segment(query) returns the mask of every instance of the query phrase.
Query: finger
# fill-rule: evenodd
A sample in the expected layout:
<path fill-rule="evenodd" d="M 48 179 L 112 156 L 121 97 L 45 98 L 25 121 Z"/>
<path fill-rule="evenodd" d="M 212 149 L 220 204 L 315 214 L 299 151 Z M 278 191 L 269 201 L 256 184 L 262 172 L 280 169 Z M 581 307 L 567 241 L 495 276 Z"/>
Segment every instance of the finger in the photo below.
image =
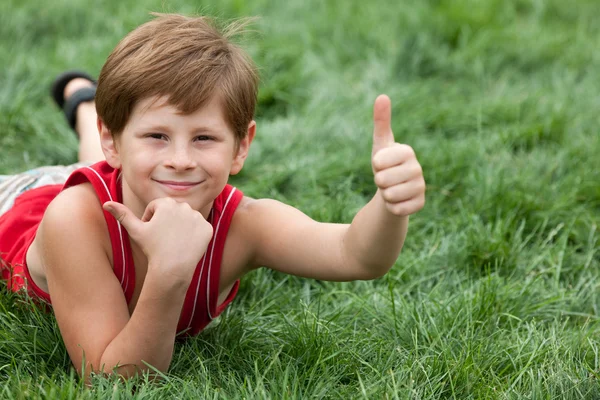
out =
<path fill-rule="evenodd" d="M 386 203 L 386 207 L 389 212 L 395 215 L 400 216 L 407 216 L 415 213 L 423 208 L 425 204 L 425 197 L 426 196 L 422 195 L 409 200 L 392 204 L 393 203 Z"/>
<path fill-rule="evenodd" d="M 103 204 L 103 209 L 109 212 L 117 221 L 123 225 L 130 235 L 135 238 L 136 235 L 142 227 L 142 223 L 133 213 L 129 208 L 122 204 L 117 202 L 112 201 L 108 201 Z"/>
<path fill-rule="evenodd" d="M 375 183 L 378 187 L 384 189 L 399 184 L 407 182 L 422 175 L 422 169 L 419 163 L 415 161 L 409 161 L 400 165 L 381 170 L 375 173 L 374 178 Z"/>
<path fill-rule="evenodd" d="M 425 191 L 425 184 L 423 180 L 411 180 L 411 181 L 389 187 L 384 189 L 380 189 L 381 195 L 386 202 L 392 204 L 407 201 L 417 197 L 422 196 Z"/>
<path fill-rule="evenodd" d="M 380 150 L 377 154 L 374 155 L 372 162 L 373 170 L 378 171 L 383 170 L 407 162 L 412 159 L 416 160 L 416 156 L 414 150 L 409 146 L 404 144 L 394 143 L 393 145 Z"/>
<path fill-rule="evenodd" d="M 387 95 L 379 95 L 375 101 L 373 111 L 374 128 L 373 135 L 373 146 L 372 155 L 376 154 L 381 149 L 389 146 L 394 143 L 394 138 L 391 126 L 391 101 Z"/>
<path fill-rule="evenodd" d="M 141 219 L 142 222 L 147 222 L 151 220 L 154 215 L 156 211 L 157 206 L 157 202 L 155 201 L 151 201 L 147 206 Z"/>
<path fill-rule="evenodd" d="M 171 209 L 177 205 L 185 206 L 190 207 L 184 200 L 177 200 L 167 197 L 162 198 L 154 199 L 147 205 L 143 215 L 141 219 L 142 222 L 147 222 L 151 220 L 157 213 L 160 209 Z"/>

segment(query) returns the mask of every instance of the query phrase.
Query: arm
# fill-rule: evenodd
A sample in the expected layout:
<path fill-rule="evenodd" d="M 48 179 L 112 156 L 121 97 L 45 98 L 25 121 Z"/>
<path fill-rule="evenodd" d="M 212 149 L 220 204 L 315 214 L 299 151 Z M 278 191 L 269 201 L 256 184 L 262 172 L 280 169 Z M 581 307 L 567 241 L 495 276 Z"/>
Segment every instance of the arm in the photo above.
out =
<path fill-rule="evenodd" d="M 372 279 L 383 275 L 392 267 L 402 248 L 408 230 L 408 216 L 423 207 L 425 187 L 421 168 L 412 149 L 406 145 L 395 143 L 390 125 L 391 117 L 391 106 L 387 96 L 380 96 L 375 103 L 374 114 L 375 125 L 372 158 L 374 177 L 378 189 L 372 200 L 359 211 L 350 225 L 318 223 L 293 208 L 271 200 L 258 200 L 248 205 L 249 211 L 244 226 L 251 231 L 255 242 L 257 265 L 264 265 L 283 272 L 317 279 L 343 281 L 361 279 Z"/>
<path fill-rule="evenodd" d="M 395 143 L 391 127 L 391 104 L 388 96 L 379 96 L 376 100 L 374 108 L 374 126 L 372 156 L 372 165 L 377 192 L 373 198 L 355 217 L 344 239 L 346 250 L 355 260 L 377 276 L 385 274 L 395 262 L 403 246 L 407 234 L 409 215 L 423 208 L 425 200 L 425 183 L 421 167 L 412 148 L 408 145 Z"/>
<path fill-rule="evenodd" d="M 359 211 L 348 228 L 343 239 L 344 247 L 347 257 L 366 269 L 368 278 L 377 278 L 388 272 L 395 262 L 401 252 L 408 230 L 409 216 L 397 216 L 389 212 L 385 206 L 385 201 L 379 191 L 369 203 Z"/>
<path fill-rule="evenodd" d="M 88 376 L 90 372 L 109 373 L 113 371 L 127 377 L 149 369 L 147 363 L 162 371 L 166 371 L 171 361 L 177 324 L 187 287 L 183 279 L 165 279 L 161 271 L 177 265 L 150 265 L 139 298 L 131 316 L 119 281 L 114 275 L 109 257 L 110 248 L 106 249 L 101 243 L 108 234 L 99 202 L 93 193 L 86 192 L 82 187 L 78 186 L 61 193 L 48 208 L 38 234 L 43 244 L 42 254 L 54 310 L 61 333 L 72 361 L 79 373 Z M 70 223 L 65 223 L 65 215 L 69 216 Z"/>

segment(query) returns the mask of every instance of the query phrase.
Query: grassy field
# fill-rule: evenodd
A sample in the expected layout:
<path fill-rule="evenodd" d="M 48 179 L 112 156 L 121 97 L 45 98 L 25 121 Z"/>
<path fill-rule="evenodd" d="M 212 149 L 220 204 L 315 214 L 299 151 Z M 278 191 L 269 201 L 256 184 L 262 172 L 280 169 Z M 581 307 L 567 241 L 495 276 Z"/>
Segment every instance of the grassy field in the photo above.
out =
<path fill-rule="evenodd" d="M 149 11 L 203 13 L 225 18 L 260 16 L 243 43 L 261 69 L 257 136 L 244 172 L 232 182 L 250 196 L 278 198 L 323 221 L 348 222 L 375 191 L 370 163 L 372 103 L 378 93 L 387 93 L 393 101 L 393 124 L 396 140 L 413 146 L 423 167 L 428 186 L 426 207 L 413 217 L 406 245 L 394 268 L 384 278 L 367 282 L 335 283 L 305 280 L 260 269 L 244 279 L 237 299 L 223 316 L 198 337 L 178 345 L 170 371 L 161 383 L 100 378 L 87 390 L 72 371 L 54 319 L 6 291 L 0 293 L 0 398 L 9 398 L 354 398 L 559 399 L 600 398 L 600 260 L 598 227 L 600 214 L 600 4 L 596 1 L 527 0 L 449 1 L 370 0 L 214 1 L 208 2 L 141 0 L 135 2 L 67 0 L 5 0 L 0 3 L 0 174 L 8 174 L 45 164 L 68 164 L 76 161 L 76 139 L 48 96 L 48 85 L 59 72 L 76 67 L 97 74 L 110 51 L 126 33 L 149 18 Z"/>

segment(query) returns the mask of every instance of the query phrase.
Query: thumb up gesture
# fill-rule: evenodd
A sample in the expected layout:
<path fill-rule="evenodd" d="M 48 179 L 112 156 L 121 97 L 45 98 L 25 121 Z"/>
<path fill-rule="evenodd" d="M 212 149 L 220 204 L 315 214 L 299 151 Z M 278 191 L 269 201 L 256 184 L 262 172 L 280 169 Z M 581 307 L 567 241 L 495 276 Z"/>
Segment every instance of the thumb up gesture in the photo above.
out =
<path fill-rule="evenodd" d="M 416 212 L 424 206 L 425 200 L 425 184 L 421 166 L 418 161 L 414 151 L 409 145 L 396 143 L 391 128 L 391 100 L 385 95 L 379 95 L 375 101 L 373 114 L 374 124 L 372 156 L 372 165 L 375 183 L 379 189 L 377 195 L 382 197 L 389 212 L 398 216 L 407 216 Z"/>

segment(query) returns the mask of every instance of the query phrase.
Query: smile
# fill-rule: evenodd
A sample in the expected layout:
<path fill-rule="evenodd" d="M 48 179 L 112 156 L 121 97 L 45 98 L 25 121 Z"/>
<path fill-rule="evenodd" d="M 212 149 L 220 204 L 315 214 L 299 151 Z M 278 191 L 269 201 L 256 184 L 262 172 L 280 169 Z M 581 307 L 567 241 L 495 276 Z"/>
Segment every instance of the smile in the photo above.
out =
<path fill-rule="evenodd" d="M 173 190 L 179 191 L 183 191 L 188 190 L 202 183 L 202 181 L 197 182 L 181 181 L 166 181 L 154 180 L 157 182 L 164 186 L 165 186 Z"/>

